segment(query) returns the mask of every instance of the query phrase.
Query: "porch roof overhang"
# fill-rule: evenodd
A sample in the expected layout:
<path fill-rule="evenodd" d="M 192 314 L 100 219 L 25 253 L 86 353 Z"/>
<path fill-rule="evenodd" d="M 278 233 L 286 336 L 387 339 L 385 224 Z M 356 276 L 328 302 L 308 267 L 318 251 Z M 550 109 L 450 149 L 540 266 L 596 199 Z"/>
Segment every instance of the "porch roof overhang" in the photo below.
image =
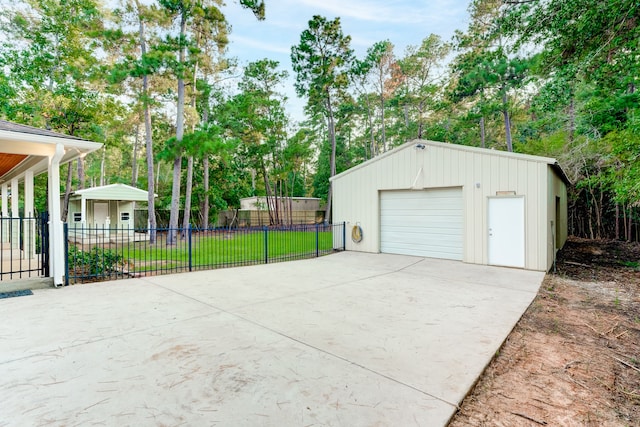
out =
<path fill-rule="evenodd" d="M 30 170 L 36 175 L 48 171 L 48 159 L 54 156 L 58 144 L 62 145 L 64 153 L 59 163 L 63 164 L 69 162 L 101 148 L 102 144 L 50 131 L 0 120 L 0 184 L 6 183 Z"/>

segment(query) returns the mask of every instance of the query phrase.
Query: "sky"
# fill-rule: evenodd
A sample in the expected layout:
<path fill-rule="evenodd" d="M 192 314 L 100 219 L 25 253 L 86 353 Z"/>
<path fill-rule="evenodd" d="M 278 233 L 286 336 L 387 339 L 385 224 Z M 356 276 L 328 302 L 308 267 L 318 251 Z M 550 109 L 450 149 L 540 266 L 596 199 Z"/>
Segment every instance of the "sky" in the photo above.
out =
<path fill-rule="evenodd" d="M 241 66 L 257 60 L 266 58 L 278 61 L 283 69 L 289 72 L 289 79 L 282 91 L 288 98 L 286 108 L 292 120 L 299 121 L 304 119 L 303 110 L 306 100 L 298 98 L 293 87 L 295 77 L 291 67 L 290 55 L 292 46 L 299 44 L 300 36 L 314 15 L 321 15 L 330 20 L 340 17 L 343 34 L 351 36 L 351 46 L 358 58 L 362 58 L 368 49 L 376 42 L 389 39 L 395 46 L 395 54 L 400 57 L 410 45 L 416 46 L 431 33 L 441 36 L 444 41 L 449 41 L 456 30 L 466 30 L 469 18 L 467 8 L 471 0 L 266 0 L 266 20 L 258 21 L 250 11 L 239 6 L 237 0 L 229 0 L 222 10 L 232 28 L 228 50 L 228 56 L 237 58 Z"/>

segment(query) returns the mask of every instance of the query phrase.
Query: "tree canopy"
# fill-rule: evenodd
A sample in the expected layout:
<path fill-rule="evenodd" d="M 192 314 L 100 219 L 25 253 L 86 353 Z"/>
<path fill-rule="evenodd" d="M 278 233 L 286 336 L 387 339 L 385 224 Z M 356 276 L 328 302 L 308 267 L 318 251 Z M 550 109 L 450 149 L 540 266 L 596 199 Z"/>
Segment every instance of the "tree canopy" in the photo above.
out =
<path fill-rule="evenodd" d="M 277 206 L 283 196 L 319 196 L 325 200 L 325 220 L 331 220 L 331 176 L 417 137 L 558 158 L 575 185 L 570 190 L 570 232 L 581 236 L 638 239 L 640 119 L 637 85 L 640 74 L 640 8 L 635 0 L 525 0 L 470 0 L 468 26 L 449 40 L 425 31 L 414 46 L 399 47 L 393 37 L 376 41 L 356 53 L 339 17 L 311 16 L 290 53 L 292 72 L 269 56 L 239 65 L 228 42 L 233 23 L 228 23 L 220 0 L 125 0 L 117 7 L 92 0 L 24 0 L 11 2 L 0 15 L 0 117 L 106 143 L 103 151 L 89 156 L 68 172 L 68 189 L 113 182 L 133 183 L 158 194 L 158 200 L 149 199 L 149 218 L 168 226 L 166 211 L 171 207 L 170 224 L 198 222 L 207 227 L 217 220 L 208 212 L 238 208 L 240 197 L 265 196 L 269 201 L 271 223 L 282 223 Z M 295 124 L 288 115 L 287 84 L 305 101 L 305 120 Z M 258 21 L 272 19 L 263 0 L 237 0 L 237 4 Z"/>

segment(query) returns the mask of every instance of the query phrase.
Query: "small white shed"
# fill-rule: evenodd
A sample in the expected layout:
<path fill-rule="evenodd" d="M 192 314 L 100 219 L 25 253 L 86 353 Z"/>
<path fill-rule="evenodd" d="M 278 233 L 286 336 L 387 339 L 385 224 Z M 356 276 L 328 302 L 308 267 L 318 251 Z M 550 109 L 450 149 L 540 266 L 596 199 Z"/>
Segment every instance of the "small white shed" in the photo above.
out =
<path fill-rule="evenodd" d="M 556 251 L 564 245 L 567 237 L 567 185 L 569 181 L 555 159 L 416 139 L 333 177 L 333 223 L 347 222 L 347 233 L 353 232 L 353 238 L 346 241 L 346 250 L 390 253 L 459 260 L 469 263 L 515 267 L 543 271 L 552 268 Z"/>
<path fill-rule="evenodd" d="M 89 236 L 106 235 L 112 238 L 118 235 L 122 237 L 134 238 L 134 214 L 135 202 L 148 202 L 148 191 L 120 183 L 78 190 L 70 194 L 67 221 L 69 225 L 70 237 L 75 236 L 72 240 L 79 241 Z"/>

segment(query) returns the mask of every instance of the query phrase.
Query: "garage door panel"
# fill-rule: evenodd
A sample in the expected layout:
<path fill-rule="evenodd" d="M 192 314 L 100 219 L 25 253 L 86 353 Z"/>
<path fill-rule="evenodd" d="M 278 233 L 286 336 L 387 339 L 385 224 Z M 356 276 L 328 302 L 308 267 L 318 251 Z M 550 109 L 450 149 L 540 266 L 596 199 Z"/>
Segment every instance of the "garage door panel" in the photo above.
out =
<path fill-rule="evenodd" d="M 434 240 L 442 236 L 456 236 L 461 237 L 462 233 L 457 228 L 446 227 L 431 227 L 418 230 L 414 227 L 390 227 L 380 235 L 391 237 L 397 236 L 396 240 L 405 241 L 413 236 L 417 239 L 423 240 L 432 236 Z"/>
<path fill-rule="evenodd" d="M 451 259 L 455 260 L 458 259 L 458 251 L 454 248 L 434 246 L 430 246 L 428 250 L 428 255 L 422 255 L 431 258 L 447 259 Z M 420 251 L 424 251 L 426 249 L 420 245 L 416 245 L 402 244 L 390 248 L 390 250 L 386 253 L 391 253 L 404 254 L 412 252 Z"/>
<path fill-rule="evenodd" d="M 399 201 L 402 201 L 403 211 L 422 211 L 425 207 L 425 200 L 407 199 L 396 199 L 386 203 L 381 203 L 381 211 L 395 211 Z M 446 198 L 434 198 L 429 200 L 430 203 L 437 204 L 440 209 L 458 210 L 461 206 L 459 201 Z"/>
<path fill-rule="evenodd" d="M 446 216 L 453 215 L 462 216 L 460 211 L 461 207 L 440 207 L 440 209 L 436 210 L 428 206 L 426 206 L 419 209 L 408 209 L 403 211 L 399 211 L 394 209 L 381 209 L 381 214 L 384 214 L 385 217 L 402 216 L 418 215 L 423 216 Z"/>
<path fill-rule="evenodd" d="M 437 216 L 444 217 L 455 216 L 462 217 L 461 213 L 459 208 L 444 208 L 437 211 L 433 211 L 422 209 L 423 210 L 416 209 L 412 210 L 408 210 L 404 212 L 399 212 L 395 210 L 380 210 L 384 217 L 381 219 L 389 219 L 396 220 L 399 218 L 410 216 Z"/>
<path fill-rule="evenodd" d="M 403 216 L 401 215 L 388 215 L 381 223 L 381 225 L 393 227 L 394 226 L 415 226 L 419 225 L 424 226 L 445 226 L 450 225 L 452 221 L 456 220 L 461 221 L 463 216 L 453 213 L 446 215 L 439 215 L 421 214 L 417 213 Z M 430 225 L 424 225 L 428 221 Z M 452 226 L 454 228 L 458 227 Z"/>
<path fill-rule="evenodd" d="M 428 257 L 434 257 L 433 254 L 446 252 L 447 253 L 455 254 L 458 252 L 458 248 L 449 244 L 445 241 L 438 242 L 431 242 L 431 244 L 427 246 L 419 242 L 409 243 L 411 242 L 404 242 L 389 244 L 387 254 L 390 249 L 400 250 L 404 250 L 421 251 L 429 254 Z M 393 253 L 400 253 L 404 254 L 406 252 L 390 252 Z"/>
<path fill-rule="evenodd" d="M 385 195 L 385 200 L 381 200 L 381 207 L 394 207 L 399 206 L 394 202 L 401 200 L 403 201 L 404 206 L 408 207 L 413 206 L 423 206 L 428 200 L 437 202 L 441 205 L 443 204 L 458 205 L 461 201 L 456 197 L 425 197 L 420 195 L 421 192 L 413 191 L 410 198 L 408 197 L 397 198 L 395 197 L 387 198 Z M 385 194 L 385 192 L 381 193 Z"/>
<path fill-rule="evenodd" d="M 456 245 L 450 243 L 451 241 L 450 237 L 442 235 L 438 238 L 431 235 L 429 237 L 429 245 L 425 245 L 423 239 L 422 240 L 417 236 L 411 236 L 416 238 L 412 240 L 407 240 L 409 239 L 401 240 L 399 239 L 389 244 L 395 247 L 404 246 L 419 247 L 423 247 L 427 248 L 436 247 L 440 248 L 445 247 L 450 248 L 455 251 Z M 403 236 L 399 236 L 400 238 Z"/>
<path fill-rule="evenodd" d="M 452 240 L 452 234 L 419 233 L 399 232 L 392 235 L 396 238 L 389 244 L 407 244 L 427 246 L 428 247 L 436 245 L 455 247 L 458 245 Z M 428 239 L 428 244 L 424 241 Z"/>
<path fill-rule="evenodd" d="M 380 196 L 381 234 L 381 251 L 387 253 L 395 253 L 440 258 L 462 260 L 463 227 L 462 192 L 460 188 L 452 189 L 438 189 L 419 191 L 383 191 Z"/>

